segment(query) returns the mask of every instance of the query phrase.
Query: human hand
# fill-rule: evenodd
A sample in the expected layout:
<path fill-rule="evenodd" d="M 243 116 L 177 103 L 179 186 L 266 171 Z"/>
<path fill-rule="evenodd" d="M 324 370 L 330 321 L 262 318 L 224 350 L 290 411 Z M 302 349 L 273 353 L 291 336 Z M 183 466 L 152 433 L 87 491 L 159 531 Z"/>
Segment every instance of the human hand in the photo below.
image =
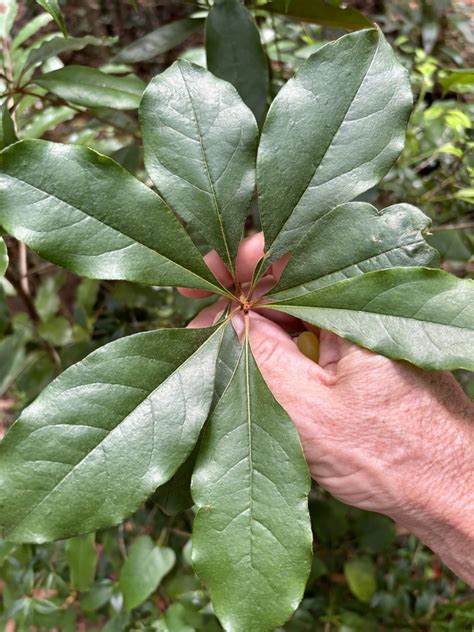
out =
<path fill-rule="evenodd" d="M 304 357 L 287 331 L 301 331 L 306 325 L 290 317 L 268 310 L 260 310 L 260 314 L 251 311 L 249 335 L 251 347 L 264 378 L 276 398 L 288 413 L 298 429 L 312 476 L 320 485 L 342 501 L 361 508 L 386 514 L 412 530 L 441 554 L 454 570 L 474 581 L 474 559 L 467 569 L 438 543 L 449 541 L 454 535 L 464 548 L 467 537 L 472 549 L 474 537 L 470 526 L 474 504 L 474 480 L 472 464 L 474 460 L 474 413 L 473 406 L 450 374 L 423 371 L 403 362 L 396 362 L 362 349 L 328 332 L 320 331 L 320 359 L 318 364 Z M 260 234 L 242 242 L 236 268 L 237 277 L 242 284 L 250 281 L 254 267 L 263 254 L 263 240 Z M 226 304 L 222 299 L 198 316 L 189 326 L 205 326 L 212 323 Z M 224 284 L 229 286 L 231 279 L 217 255 L 210 253 L 207 258 L 208 264 Z M 281 273 L 285 261 L 273 265 L 268 276 L 260 282 L 267 289 Z M 241 313 L 232 318 L 236 329 L 240 335 L 244 329 Z"/>

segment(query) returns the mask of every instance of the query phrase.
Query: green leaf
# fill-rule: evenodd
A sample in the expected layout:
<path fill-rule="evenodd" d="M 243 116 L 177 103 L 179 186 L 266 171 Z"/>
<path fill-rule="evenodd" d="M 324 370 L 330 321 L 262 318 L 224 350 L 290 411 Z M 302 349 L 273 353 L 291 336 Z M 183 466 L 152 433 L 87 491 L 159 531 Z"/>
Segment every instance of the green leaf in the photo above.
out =
<path fill-rule="evenodd" d="M 21 28 L 17 35 L 13 38 L 11 48 L 12 52 L 19 48 L 22 44 L 36 33 L 42 28 L 51 22 L 52 18 L 50 14 L 46 13 L 42 13 L 31 20 L 25 24 L 25 26 Z"/>
<path fill-rule="evenodd" d="M 122 279 L 146 284 L 191 286 L 220 292 L 199 252 L 173 214 L 156 194 L 114 161 L 85 147 L 64 145 L 42 141 L 22 141 L 0 153 L 0 222 L 7 231 L 46 259 L 86 277 L 104 279 Z M 26 205 L 28 213 L 23 212 Z"/>
<path fill-rule="evenodd" d="M 60 8 L 58 0 L 36 0 L 36 3 L 40 5 L 46 12 L 50 14 L 56 24 L 60 29 L 65 36 L 69 35 L 68 34 L 67 29 L 63 15 Z"/>
<path fill-rule="evenodd" d="M 140 115 L 145 152 L 145 164 L 152 179 L 166 202 L 214 247 L 232 271 L 247 212 L 253 196 L 255 184 L 255 159 L 258 131 L 253 115 L 242 102 L 234 88 L 202 68 L 180 59 L 170 68 L 155 78 L 146 89 L 140 109 Z"/>
<path fill-rule="evenodd" d="M 51 57 L 59 55 L 64 52 L 71 51 L 78 51 L 84 49 L 87 45 L 98 46 L 108 46 L 116 42 L 116 38 L 100 38 L 92 36 L 86 36 L 81 38 L 67 37 L 69 38 L 56 37 L 42 43 L 39 47 L 33 48 L 30 52 L 26 61 L 25 67 L 35 66 L 41 63 Z"/>
<path fill-rule="evenodd" d="M 474 256 L 474 234 L 472 229 L 460 229 L 456 230 L 442 230 L 434 232 L 427 238 L 429 243 L 440 252 L 441 256 L 444 260 L 448 260 L 464 262 L 470 261 Z"/>
<path fill-rule="evenodd" d="M 119 586 L 124 598 L 126 609 L 132 609 L 143 603 L 158 587 L 162 580 L 173 567 L 176 561 L 176 557 L 172 548 L 156 546 L 151 538 L 145 534 L 135 539 L 128 552 L 128 557 L 123 566 L 120 575 Z"/>
<path fill-rule="evenodd" d="M 330 209 L 354 198 L 376 184 L 392 166 L 403 146 L 406 126 L 412 102 L 408 73 L 396 59 L 392 50 L 379 30 L 367 30 L 350 34 L 324 46 L 308 59 L 297 75 L 286 84 L 272 104 L 263 129 L 257 160 L 257 177 L 261 215 L 267 249 L 272 260 L 294 248 L 304 236 L 313 222 Z"/>
<path fill-rule="evenodd" d="M 11 115 L 9 111 L 7 102 L 5 101 L 0 107 L 0 150 L 16 142 L 18 139 L 16 135 L 15 128 Z"/>
<path fill-rule="evenodd" d="M 260 33 L 248 9 L 238 0 L 216 0 L 208 16 L 206 23 L 206 49 L 208 69 L 216 76 L 229 82 L 235 87 L 243 100 L 253 112 L 259 125 L 263 124 L 266 112 L 269 87 L 269 65 L 260 38 Z"/>
<path fill-rule="evenodd" d="M 343 8 L 324 0 L 271 0 L 265 4 L 261 8 L 268 11 L 286 16 L 299 21 L 304 21 L 334 28 L 341 28 L 349 30 L 358 30 L 372 27 L 374 22 L 358 11 L 352 8 Z"/>
<path fill-rule="evenodd" d="M 7 269 L 9 261 L 8 253 L 6 245 L 3 239 L 0 236 L 0 277 L 4 276 L 5 273 Z"/>
<path fill-rule="evenodd" d="M 332 331 L 368 349 L 395 359 L 403 359 L 425 368 L 450 370 L 458 368 L 474 370 L 474 281 L 459 279 L 443 271 L 420 268 L 394 268 L 368 273 L 321 288 L 307 294 L 287 300 L 278 305 L 272 304 L 272 309 L 278 309 L 319 327 Z"/>
<path fill-rule="evenodd" d="M 115 76 L 102 72 L 97 69 L 83 66 L 71 65 L 58 70 L 44 74 L 34 80 L 35 83 L 63 99 L 77 105 L 92 108 L 107 107 L 119 110 L 130 110 L 138 108 L 145 85 L 143 81 L 135 75 L 121 76 Z"/>
<path fill-rule="evenodd" d="M 377 589 L 377 584 L 374 565 L 369 558 L 362 557 L 352 559 L 345 563 L 344 568 L 344 573 L 350 589 L 357 599 L 363 602 L 369 602 Z"/>
<path fill-rule="evenodd" d="M 89 590 L 94 582 L 97 562 L 97 554 L 95 542 L 95 532 L 69 539 L 66 543 L 66 556 L 69 564 L 70 572 L 70 583 L 72 589 L 82 592 Z"/>
<path fill-rule="evenodd" d="M 0 0 L 0 38 L 6 38 L 9 34 L 15 20 L 18 8 L 18 4 L 16 0 Z"/>
<path fill-rule="evenodd" d="M 252 630 L 272 630 L 285 622 L 296 608 L 302 596 L 311 565 L 312 551 L 311 542 L 312 538 L 307 504 L 310 482 L 306 463 L 295 427 L 286 413 L 275 400 L 265 383 L 246 342 L 237 368 L 229 384 L 206 426 L 192 482 L 192 495 L 199 508 L 194 524 L 192 554 L 194 567 L 209 589 L 214 608 L 224 628 L 236 632 Z"/>
<path fill-rule="evenodd" d="M 421 233 L 430 226 L 430 219 L 415 207 L 407 204 L 396 204 L 380 211 L 370 204 L 359 202 L 351 202 L 330 210 L 316 220 L 299 244 L 285 269 L 279 282 L 270 294 L 277 301 L 306 293 L 341 280 L 375 270 L 403 266 L 429 266 L 439 259 L 438 253 L 426 243 Z"/>
<path fill-rule="evenodd" d="M 49 131 L 56 128 L 60 124 L 66 121 L 71 120 L 76 116 L 77 112 L 72 108 L 65 106 L 55 107 L 48 107 L 42 110 L 28 122 L 22 130 L 22 136 L 26 139 L 35 139 L 39 138 Z"/>
<path fill-rule="evenodd" d="M 157 56 L 165 53 L 171 50 L 183 42 L 202 25 L 202 20 L 194 19 L 184 19 L 175 21 L 158 28 L 124 48 L 115 58 L 115 61 L 121 63 L 134 63 L 153 60 Z"/>
<path fill-rule="evenodd" d="M 439 82 L 445 92 L 456 89 L 462 86 L 470 86 L 474 85 L 474 68 L 465 68 L 461 69 L 445 69 L 445 76 L 439 77 Z"/>
<path fill-rule="evenodd" d="M 169 481 L 159 488 L 154 495 L 153 499 L 167 515 L 175 515 L 194 505 L 190 490 L 191 480 L 200 446 L 199 441 L 192 454 Z M 211 411 L 215 408 L 231 379 L 239 361 L 241 348 L 237 335 L 233 327 L 226 327 L 224 332 L 217 359 L 213 400 Z"/>
<path fill-rule="evenodd" d="M 117 524 L 134 511 L 162 484 L 171 478 L 193 449 L 212 403 L 216 360 L 222 335 L 222 327 L 209 329 L 179 330 L 167 329 L 137 334 L 105 345 L 66 371 L 46 388 L 37 400 L 25 410 L 0 445 L 0 521 L 9 540 L 43 542 L 88 532 Z"/>

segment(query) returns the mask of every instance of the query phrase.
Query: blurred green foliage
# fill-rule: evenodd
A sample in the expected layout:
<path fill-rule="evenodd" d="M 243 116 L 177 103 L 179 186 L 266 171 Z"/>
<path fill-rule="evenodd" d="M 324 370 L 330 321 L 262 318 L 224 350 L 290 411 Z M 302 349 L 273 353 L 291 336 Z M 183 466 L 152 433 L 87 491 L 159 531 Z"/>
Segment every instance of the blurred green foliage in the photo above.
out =
<path fill-rule="evenodd" d="M 205 592 L 190 566 L 192 509 L 171 517 L 161 510 L 162 493 L 119 528 L 45 546 L 13 545 L 0 540 L 0 629 L 10 632 L 32 630 L 80 630 L 185 632 L 221 630 Z M 19 138 L 44 138 L 88 145 L 112 157 L 136 175 L 145 179 L 135 112 L 120 112 L 102 107 L 89 108 L 65 101 L 34 83 L 34 77 L 62 68 L 65 62 L 95 66 L 105 73 L 138 75 L 145 81 L 179 55 L 201 64 L 206 64 L 202 20 L 212 4 L 205 1 L 168 3 L 173 9 L 156 5 L 172 26 L 159 24 L 151 37 L 146 28 L 150 2 L 118 2 L 112 13 L 106 2 L 99 25 L 94 23 L 69 0 L 61 3 L 69 32 L 75 37 L 64 39 L 65 26 L 58 2 L 38 2 L 49 14 L 30 2 L 21 7 L 9 38 L 8 31 L 18 5 L 10 0 L 0 22 L 2 41 L 0 84 L 2 108 L 1 143 L 15 142 L 10 112 Z M 396 3 L 373 2 L 370 14 L 391 41 L 409 70 L 416 101 L 401 159 L 378 187 L 363 197 L 384 207 L 398 199 L 420 206 L 433 220 L 429 242 L 441 252 L 443 267 L 460 276 L 473 278 L 474 267 L 473 108 L 474 73 L 468 51 L 473 38 L 468 25 L 468 3 L 440 0 L 413 2 L 402 0 Z M 474 597 L 466 585 L 455 577 L 411 535 L 402 532 L 386 517 L 350 508 L 327 496 L 315 486 L 310 499 L 318 553 L 303 602 L 285 632 L 409 630 L 470 630 L 474 624 Z M 210 300 L 190 301 L 169 288 L 139 286 L 129 283 L 82 280 L 39 259 L 11 238 L 6 238 L 11 264 L 6 277 L 0 280 L 0 437 L 18 414 L 62 370 L 102 344 L 124 335 L 154 328 L 186 325 Z M 307 56 L 342 32 L 336 29 L 264 11 L 264 0 L 244 3 L 254 11 L 270 70 L 270 96 L 274 96 Z M 114 22 L 119 16 L 142 29 L 134 43 L 122 38 L 126 25 Z M 465 371 L 456 376 L 474 398 L 474 378 Z M 138 63 L 133 64 L 122 50 L 133 50 Z M 81 34 L 97 38 L 79 41 Z M 259 229 L 257 217 L 249 229 Z M 174 505 L 166 496 L 167 512 Z M 61 37 L 58 45 L 49 42 Z"/>

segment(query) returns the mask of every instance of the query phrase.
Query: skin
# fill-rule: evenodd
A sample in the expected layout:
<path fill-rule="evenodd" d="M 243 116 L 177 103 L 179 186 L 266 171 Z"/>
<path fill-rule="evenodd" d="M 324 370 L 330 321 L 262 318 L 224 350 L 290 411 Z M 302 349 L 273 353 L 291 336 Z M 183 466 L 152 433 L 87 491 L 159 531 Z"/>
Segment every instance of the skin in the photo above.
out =
<path fill-rule="evenodd" d="M 318 330 L 291 317 L 264 309 L 249 312 L 249 333 L 252 350 L 264 378 L 276 398 L 289 414 L 299 432 L 312 477 L 325 489 L 341 501 L 360 508 L 385 514 L 416 535 L 440 557 L 448 567 L 474 587 L 474 403 L 469 400 L 450 373 L 424 371 L 403 362 L 393 361 L 360 348 L 329 332 Z M 263 254 L 263 237 L 260 233 L 242 242 L 236 264 L 236 277 L 243 286 L 251 280 L 254 267 Z M 306 327 L 320 335 L 320 362 L 316 364 L 301 353 L 289 333 L 301 331 Z M 203 311 L 190 323 L 189 327 L 203 327 L 212 324 L 226 306 L 225 298 Z M 226 287 L 233 285 L 230 276 L 216 253 L 212 252 L 205 257 L 209 267 Z M 254 294 L 268 290 L 281 274 L 287 259 L 274 263 Z M 242 336 L 244 331 L 244 312 L 237 310 L 233 318 L 234 329 Z M 195 299 L 204 295 L 200 290 L 182 290 L 183 294 Z"/>

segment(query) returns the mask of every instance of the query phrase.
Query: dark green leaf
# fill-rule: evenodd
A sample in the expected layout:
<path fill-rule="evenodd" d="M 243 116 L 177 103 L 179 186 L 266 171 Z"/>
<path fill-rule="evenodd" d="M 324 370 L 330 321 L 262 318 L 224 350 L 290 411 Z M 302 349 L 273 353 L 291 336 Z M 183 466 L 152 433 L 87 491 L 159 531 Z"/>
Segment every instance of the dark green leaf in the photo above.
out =
<path fill-rule="evenodd" d="M 439 257 L 437 252 L 427 244 L 422 235 L 422 231 L 427 230 L 431 220 L 415 207 L 407 204 L 397 204 L 380 211 L 370 204 L 359 202 L 351 202 L 332 209 L 318 218 L 299 244 L 285 269 L 279 282 L 272 292 L 277 301 L 306 293 L 341 280 L 379 269 L 406 266 L 429 266 L 437 261 Z"/>
<path fill-rule="evenodd" d="M 377 589 L 377 585 L 374 565 L 369 558 L 355 558 L 345 563 L 344 568 L 344 573 L 351 591 L 361 602 L 369 602 Z"/>
<path fill-rule="evenodd" d="M 145 85 L 143 81 L 135 75 L 121 76 L 115 76 L 102 72 L 98 69 L 82 66 L 71 65 L 58 70 L 42 75 L 34 80 L 35 83 L 65 100 L 74 104 L 92 108 L 107 107 L 119 110 L 129 110 L 138 108 Z"/>
<path fill-rule="evenodd" d="M 69 564 L 70 572 L 70 584 L 73 589 L 81 592 L 86 591 L 92 586 L 95 576 L 97 561 L 97 555 L 95 541 L 95 533 L 83 535 L 70 539 L 66 543 L 66 556 Z"/>
<path fill-rule="evenodd" d="M 352 8 L 343 8 L 325 0 L 271 0 L 261 7 L 271 12 L 283 15 L 301 21 L 305 21 L 335 28 L 343 28 L 349 30 L 357 30 L 367 28 L 373 26 L 373 22 L 367 17 L 358 11 Z"/>
<path fill-rule="evenodd" d="M 459 279 L 443 271 L 420 268 L 394 268 L 360 275 L 285 301 L 272 307 L 335 333 L 371 350 L 395 359 L 403 359 L 425 368 L 449 370 L 459 368 L 474 370 L 474 280 Z"/>
<path fill-rule="evenodd" d="M 153 60 L 157 56 L 167 52 L 180 44 L 202 25 L 202 20 L 194 19 L 183 19 L 174 21 L 155 30 L 134 42 L 125 48 L 116 56 L 115 61 L 122 63 L 134 63 Z"/>
<path fill-rule="evenodd" d="M 63 15 L 60 8 L 58 0 L 36 0 L 37 4 L 39 4 L 46 12 L 50 14 L 56 24 L 61 30 L 65 37 L 68 35 L 66 26 Z"/>
<path fill-rule="evenodd" d="M 140 115 L 145 151 L 145 164 L 150 175 L 164 199 L 174 210 L 201 233 L 208 243 L 216 249 L 231 270 L 232 269 L 255 184 L 255 159 L 258 131 L 253 115 L 243 103 L 233 87 L 200 67 L 180 59 L 169 69 L 154 79 L 146 89 L 140 108 Z"/>
<path fill-rule="evenodd" d="M 151 538 L 145 534 L 135 539 L 128 552 L 128 557 L 123 566 L 121 571 L 119 585 L 124 597 L 125 607 L 129 610 L 140 605 L 156 590 L 164 576 L 171 570 L 175 563 L 176 557 L 172 548 L 156 546 Z"/>
<path fill-rule="evenodd" d="M 87 36 L 79 38 L 70 37 L 66 38 L 58 37 L 45 41 L 38 47 L 32 49 L 29 54 L 25 66 L 27 67 L 37 65 L 49 58 L 68 51 L 77 51 L 82 49 L 89 45 L 96 46 L 109 46 L 115 42 L 116 38 L 100 38 L 92 36 Z"/>
<path fill-rule="evenodd" d="M 250 630 L 272 630 L 289 618 L 302 597 L 311 564 L 311 532 L 307 501 L 310 486 L 307 467 L 296 430 L 288 416 L 272 396 L 261 375 L 246 342 L 237 370 L 210 418 L 202 439 L 198 460 L 192 483 L 192 495 L 199 508 L 194 524 L 192 557 L 195 569 L 208 586 L 215 611 L 225 629 L 242 632 Z"/>
<path fill-rule="evenodd" d="M 355 529 L 358 536 L 359 545 L 364 549 L 372 553 L 378 553 L 388 549 L 392 546 L 396 538 L 395 526 L 391 519 L 380 514 L 364 511 L 359 517 L 355 525 Z"/>
<path fill-rule="evenodd" d="M 223 328 L 196 330 L 161 330 L 138 334 L 108 344 L 67 370 L 49 386 L 31 406 L 26 409 L 0 445 L 0 521 L 10 541 L 44 541 L 67 537 L 117 524 L 139 507 L 159 486 L 169 480 L 193 449 L 212 403 L 216 361 Z"/>
<path fill-rule="evenodd" d="M 442 230 L 434 232 L 428 236 L 427 241 L 438 250 L 444 260 L 448 260 L 466 262 L 470 260 L 474 255 L 474 232 L 470 229 L 459 229 L 457 230 Z"/>
<path fill-rule="evenodd" d="M 4 241 L 0 236 L 0 276 L 4 275 L 8 266 L 9 260 L 7 249 Z"/>
<path fill-rule="evenodd" d="M 267 249 L 273 259 L 295 248 L 313 222 L 330 209 L 352 199 L 377 183 L 394 163 L 403 146 L 406 125 L 412 102 L 408 75 L 379 30 L 367 30 L 350 34 L 326 45 L 308 59 L 294 79 L 290 80 L 280 92 L 271 107 L 264 126 L 257 161 L 257 176 L 261 214 Z"/>
<path fill-rule="evenodd" d="M 42 141 L 22 141 L 0 153 L 0 222 L 8 232 L 25 243 L 43 257 L 86 277 L 108 279 L 123 279 L 146 284 L 191 286 L 216 291 L 212 275 L 184 230 L 172 213 L 156 194 L 112 160 L 85 147 L 69 146 Z M 26 205 L 28 213 L 23 212 Z"/>
<path fill-rule="evenodd" d="M 11 115 L 8 108 L 6 100 L 0 108 L 0 150 L 16 142 L 18 139 L 16 135 L 15 128 Z"/>
<path fill-rule="evenodd" d="M 208 16 L 206 23 L 206 43 L 207 65 L 209 70 L 218 77 L 231 83 L 237 90 L 243 100 L 253 112 L 258 123 L 262 125 L 266 114 L 269 85 L 269 68 L 267 59 L 261 43 L 259 31 L 248 9 L 238 0 L 216 0 Z"/>

